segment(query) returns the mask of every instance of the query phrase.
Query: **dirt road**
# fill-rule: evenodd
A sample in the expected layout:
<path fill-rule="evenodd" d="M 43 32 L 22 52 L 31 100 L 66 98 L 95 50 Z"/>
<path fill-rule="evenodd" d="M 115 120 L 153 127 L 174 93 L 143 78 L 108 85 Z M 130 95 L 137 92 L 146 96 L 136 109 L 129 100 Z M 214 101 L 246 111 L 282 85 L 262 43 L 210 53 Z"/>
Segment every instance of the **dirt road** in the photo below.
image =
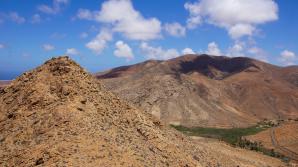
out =
<path fill-rule="evenodd" d="M 278 140 L 276 138 L 275 131 L 275 127 L 273 127 L 272 129 L 271 127 L 270 133 L 271 141 L 273 146 L 277 149 L 287 154 L 288 157 L 294 160 L 298 161 L 298 154 L 294 152 L 291 150 L 279 145 Z"/>

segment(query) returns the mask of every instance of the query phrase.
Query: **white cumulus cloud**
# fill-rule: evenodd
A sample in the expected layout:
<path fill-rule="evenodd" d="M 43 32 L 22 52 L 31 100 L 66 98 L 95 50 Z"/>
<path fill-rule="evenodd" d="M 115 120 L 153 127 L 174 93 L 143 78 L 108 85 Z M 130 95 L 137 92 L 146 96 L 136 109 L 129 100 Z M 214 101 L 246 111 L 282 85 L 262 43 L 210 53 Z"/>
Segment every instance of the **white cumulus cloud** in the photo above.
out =
<path fill-rule="evenodd" d="M 176 37 L 180 37 L 185 36 L 186 30 L 187 29 L 180 24 L 176 22 L 173 23 L 166 23 L 164 26 L 165 31 L 169 34 Z"/>
<path fill-rule="evenodd" d="M 129 60 L 134 58 L 134 56 L 133 52 L 129 45 L 125 43 L 122 41 L 117 41 L 115 45 L 116 49 L 114 52 L 114 55 L 118 57 L 127 58 L 125 59 Z"/>
<path fill-rule="evenodd" d="M 186 48 L 182 50 L 182 54 L 184 55 L 191 54 L 195 54 L 195 52 L 190 48 Z"/>
<path fill-rule="evenodd" d="M 111 31 L 110 31 L 106 29 L 102 29 L 100 33 L 92 40 L 86 44 L 87 49 L 88 48 L 97 54 L 101 54 L 101 53 L 106 47 L 108 42 L 112 40 L 112 35 Z"/>
<path fill-rule="evenodd" d="M 106 24 L 112 27 L 113 32 L 117 32 L 123 35 L 129 39 L 136 40 L 149 40 L 156 39 L 161 37 L 161 22 L 156 18 L 147 18 L 143 17 L 139 11 L 135 10 L 130 0 L 110 0 L 104 2 L 101 7 L 101 11 L 90 11 L 87 9 L 80 9 L 78 12 L 77 17 L 81 19 L 92 20 L 102 23 Z"/>
<path fill-rule="evenodd" d="M 260 60 L 266 62 L 268 62 L 268 53 L 263 49 L 259 47 L 252 41 L 247 43 L 247 42 L 240 41 L 236 41 L 233 45 L 228 48 L 226 53 L 224 53 L 228 56 L 233 57 L 249 57 Z"/>
<path fill-rule="evenodd" d="M 69 55 L 79 55 L 79 51 L 77 49 L 73 48 L 69 48 L 66 50 L 66 54 Z"/>
<path fill-rule="evenodd" d="M 187 19 L 187 28 L 190 29 L 194 29 L 199 25 L 203 22 L 202 21 L 201 17 L 197 16 L 193 16 Z"/>
<path fill-rule="evenodd" d="M 281 52 L 280 55 L 280 60 L 283 64 L 288 65 L 294 65 L 296 60 L 297 60 L 297 57 L 295 53 L 291 51 L 287 50 L 285 50 Z"/>
<path fill-rule="evenodd" d="M 208 48 L 206 52 L 206 54 L 214 56 L 220 56 L 222 54 L 221 51 L 218 46 L 217 43 L 213 42 L 212 42 L 208 44 Z"/>
<path fill-rule="evenodd" d="M 46 51 L 51 51 L 55 49 L 55 47 L 53 45 L 49 44 L 45 44 L 41 47 Z"/>
<path fill-rule="evenodd" d="M 146 42 L 142 42 L 140 46 L 140 48 L 143 54 L 144 54 L 150 59 L 160 59 L 164 60 L 174 58 L 179 56 L 179 52 L 175 49 L 164 49 L 161 47 L 155 47 L 151 46 L 147 43 Z"/>
<path fill-rule="evenodd" d="M 229 28 L 228 32 L 229 34 L 233 39 L 237 39 L 241 37 L 246 35 L 249 36 L 253 35 L 253 34 L 255 31 L 255 27 L 249 24 L 237 24 Z"/>
<path fill-rule="evenodd" d="M 244 54 L 246 48 L 245 47 L 245 43 L 237 42 L 233 45 L 234 46 L 229 47 L 227 52 L 227 56 L 234 57 L 243 57 L 245 56 L 245 52 Z"/>
<path fill-rule="evenodd" d="M 232 38 L 239 38 L 248 35 L 252 35 L 258 25 L 277 20 L 278 18 L 278 5 L 272 0 L 210 0 L 202 0 L 192 3 L 187 3 L 184 5 L 185 9 L 189 11 L 190 15 L 187 21 L 188 25 L 188 28 L 194 28 L 203 22 L 209 23 L 219 27 L 225 28 L 229 33 Z"/>

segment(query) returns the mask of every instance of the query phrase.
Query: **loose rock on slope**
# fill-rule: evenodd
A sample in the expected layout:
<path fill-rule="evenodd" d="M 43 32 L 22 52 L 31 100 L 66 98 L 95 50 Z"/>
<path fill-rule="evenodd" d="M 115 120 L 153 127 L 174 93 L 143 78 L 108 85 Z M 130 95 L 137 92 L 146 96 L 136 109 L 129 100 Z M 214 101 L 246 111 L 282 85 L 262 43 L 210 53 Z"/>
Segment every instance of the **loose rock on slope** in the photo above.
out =
<path fill-rule="evenodd" d="M 238 165 L 249 166 L 263 166 L 267 164 L 273 166 L 282 166 L 283 164 L 278 160 L 250 152 L 260 158 L 255 160 L 250 157 L 243 157 L 245 151 L 239 150 L 234 151 L 241 154 L 231 156 L 227 153 L 219 152 L 215 149 L 207 148 L 175 131 L 166 127 L 146 113 L 136 109 L 104 89 L 100 83 L 77 64 L 67 57 L 58 57 L 49 61 L 32 71 L 25 73 L 0 92 L 0 166 L 108 166 L 234 166 Z"/>

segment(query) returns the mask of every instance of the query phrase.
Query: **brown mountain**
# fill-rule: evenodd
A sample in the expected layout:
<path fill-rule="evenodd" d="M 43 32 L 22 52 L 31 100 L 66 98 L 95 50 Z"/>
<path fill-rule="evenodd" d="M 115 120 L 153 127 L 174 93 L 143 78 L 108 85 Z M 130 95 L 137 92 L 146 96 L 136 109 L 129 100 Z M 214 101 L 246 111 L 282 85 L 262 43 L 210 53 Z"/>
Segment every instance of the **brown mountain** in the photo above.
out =
<path fill-rule="evenodd" d="M 133 107 L 104 89 L 100 83 L 77 64 L 66 57 L 52 59 L 34 70 L 23 74 L 6 87 L 0 91 L 0 166 L 110 166 L 201 166 L 286 166 L 280 161 L 257 153 L 231 147 L 219 142 L 212 143 L 193 140 L 163 125 L 149 114 Z"/>
<path fill-rule="evenodd" d="M 248 58 L 242 57 L 231 58 L 227 57 L 203 55 L 187 55 L 166 61 L 158 61 L 150 60 L 136 65 L 121 67 L 97 74 L 97 77 L 105 84 L 107 88 L 123 98 L 131 102 L 160 119 L 168 123 L 175 124 L 181 124 L 187 126 L 238 127 L 248 126 L 256 123 L 264 119 L 275 119 L 298 118 L 298 66 L 286 67 L 279 67 L 256 60 Z"/>

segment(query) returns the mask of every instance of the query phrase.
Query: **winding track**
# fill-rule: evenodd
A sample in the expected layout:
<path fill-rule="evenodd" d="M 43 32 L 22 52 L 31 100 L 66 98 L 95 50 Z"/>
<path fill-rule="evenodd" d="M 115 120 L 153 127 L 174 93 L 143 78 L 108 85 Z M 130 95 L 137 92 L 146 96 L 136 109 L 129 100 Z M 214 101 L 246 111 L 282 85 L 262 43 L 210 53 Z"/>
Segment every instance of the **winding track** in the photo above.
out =
<path fill-rule="evenodd" d="M 276 138 L 275 131 L 275 127 L 274 127 L 270 129 L 270 134 L 272 145 L 276 148 L 286 153 L 287 153 L 288 157 L 294 160 L 298 161 L 298 154 L 289 149 L 279 145 L 279 144 Z"/>

